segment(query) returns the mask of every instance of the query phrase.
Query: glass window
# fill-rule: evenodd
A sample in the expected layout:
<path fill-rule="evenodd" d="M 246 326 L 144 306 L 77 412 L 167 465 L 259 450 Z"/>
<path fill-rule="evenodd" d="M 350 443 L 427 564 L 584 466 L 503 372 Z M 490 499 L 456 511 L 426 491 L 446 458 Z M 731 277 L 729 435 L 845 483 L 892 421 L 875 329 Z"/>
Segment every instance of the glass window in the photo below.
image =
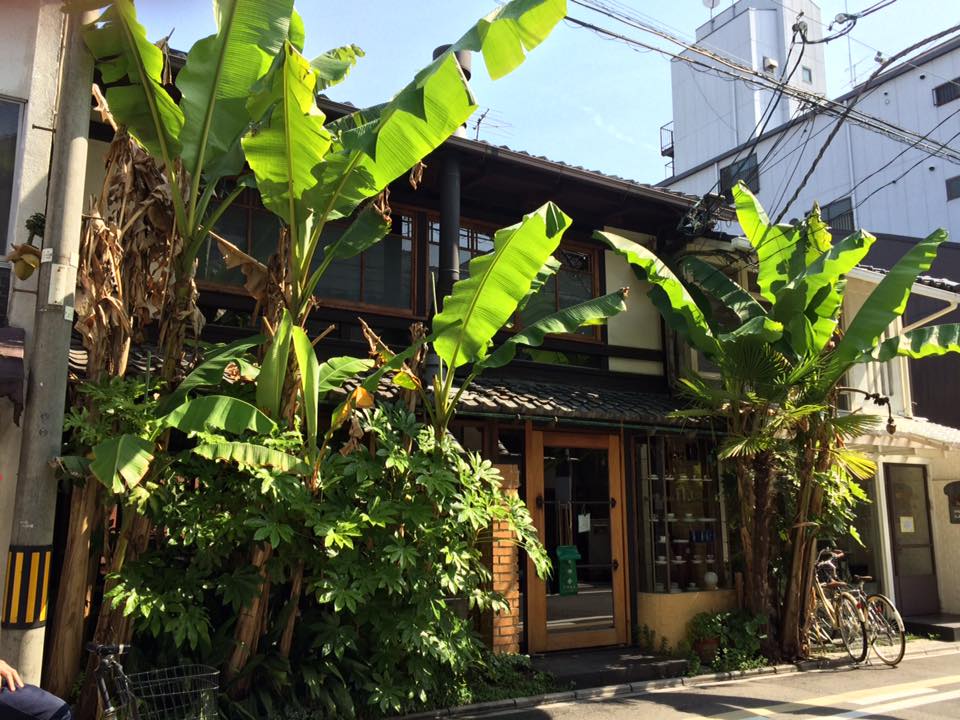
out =
<path fill-rule="evenodd" d="M 720 169 L 720 192 L 732 203 L 732 189 L 737 182 L 743 181 L 751 191 L 756 192 L 760 191 L 759 174 L 756 155 L 752 154 L 747 157 L 733 162 Z"/>
<path fill-rule="evenodd" d="M 250 190 L 244 190 L 220 218 L 213 228 L 216 233 L 246 253 L 265 263 L 276 250 L 282 224 L 276 216 L 262 206 L 256 193 Z M 222 286 L 242 286 L 245 278 L 239 268 L 228 270 L 215 240 L 210 237 L 199 254 L 197 277 L 199 281 Z M 227 188 L 221 191 L 221 197 L 231 189 Z"/>
<path fill-rule="evenodd" d="M 461 279 L 468 277 L 469 273 L 469 262 L 478 255 L 484 254 L 493 250 L 493 237 L 495 229 L 491 226 L 469 221 L 462 221 L 459 233 L 459 255 L 460 275 Z M 429 266 L 430 272 L 436 277 L 439 261 L 440 223 L 437 218 L 431 218 L 428 222 Z"/>
<path fill-rule="evenodd" d="M 805 66 L 801 66 L 801 72 L 803 81 L 808 84 L 812 84 L 813 80 L 811 68 Z"/>
<path fill-rule="evenodd" d="M 382 241 L 358 256 L 333 262 L 316 288 L 315 295 L 326 300 L 361 303 L 383 307 L 405 310 L 412 310 L 412 289 L 413 217 L 394 212 L 393 217 L 393 232 Z M 314 267 L 318 266 L 322 258 L 324 248 L 338 238 L 348 228 L 347 223 L 329 223 L 321 236 L 320 249 L 314 259 Z"/>
<path fill-rule="evenodd" d="M 529 325 L 549 314 L 594 298 L 599 294 L 597 278 L 597 255 L 592 249 L 562 245 L 554 255 L 561 265 L 560 270 L 546 282 L 539 292 L 530 299 L 520 315 L 519 326 Z M 593 338 L 599 338 L 599 327 L 594 327 L 581 328 L 578 334 Z"/>
<path fill-rule="evenodd" d="M 0 247 L 0 251 L 5 251 L 9 243 L 14 238 L 6 238 L 9 224 L 13 190 L 13 181 L 16 164 L 20 118 L 21 104 L 0 99 L 0 237 L 4 238 L 4 242 Z"/>
<path fill-rule="evenodd" d="M 709 441 L 702 439 L 652 437 L 637 443 L 636 466 L 641 488 L 641 521 L 638 525 L 639 545 L 643 550 L 641 555 L 640 584 L 642 591 L 675 593 L 716 589 L 729 585 L 723 541 L 723 518 L 720 500 L 719 474 Z"/>
<path fill-rule="evenodd" d="M 956 176 L 946 180 L 946 192 L 948 201 L 954 200 L 960 197 L 960 176 Z"/>

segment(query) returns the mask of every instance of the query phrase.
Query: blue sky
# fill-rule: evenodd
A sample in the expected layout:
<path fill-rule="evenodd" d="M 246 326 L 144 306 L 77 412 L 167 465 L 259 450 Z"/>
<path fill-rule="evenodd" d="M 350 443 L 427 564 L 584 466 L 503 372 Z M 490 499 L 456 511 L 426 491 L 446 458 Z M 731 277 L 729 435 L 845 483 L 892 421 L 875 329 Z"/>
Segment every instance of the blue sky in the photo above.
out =
<path fill-rule="evenodd" d="M 479 58 L 474 58 L 474 89 L 481 107 L 476 116 L 490 108 L 480 128 L 480 139 L 647 183 L 664 178 L 664 160 L 659 153 L 659 127 L 672 118 L 669 61 L 658 53 L 637 51 L 564 23 L 516 72 L 494 83 L 488 80 Z M 359 0 L 332 2 L 302 0 L 296 5 L 303 16 L 307 32 L 306 53 L 310 57 L 333 47 L 355 42 L 367 53 L 345 83 L 331 90 L 332 98 L 364 106 L 384 101 L 405 84 L 430 58 L 433 47 L 457 39 L 471 23 L 497 6 L 495 0 Z M 902 0 L 860 21 L 854 31 L 849 49 L 860 79 L 877 67 L 872 60 L 878 49 L 889 55 L 960 20 L 960 5 L 942 0 Z M 215 31 L 211 5 L 203 0 L 138 0 L 138 13 L 152 40 L 173 32 L 171 46 L 186 50 L 197 39 Z M 620 0 L 689 40 L 710 14 L 701 0 Z M 827 73 L 831 97 L 849 89 L 848 43 L 843 38 L 827 45 Z M 653 38 L 570 3 L 569 14 L 649 42 Z M 872 4 L 869 0 L 820 0 L 824 23 L 848 6 L 852 12 Z M 729 0 L 720 0 L 718 11 L 730 5 Z M 471 121 L 470 137 L 476 133 Z"/>

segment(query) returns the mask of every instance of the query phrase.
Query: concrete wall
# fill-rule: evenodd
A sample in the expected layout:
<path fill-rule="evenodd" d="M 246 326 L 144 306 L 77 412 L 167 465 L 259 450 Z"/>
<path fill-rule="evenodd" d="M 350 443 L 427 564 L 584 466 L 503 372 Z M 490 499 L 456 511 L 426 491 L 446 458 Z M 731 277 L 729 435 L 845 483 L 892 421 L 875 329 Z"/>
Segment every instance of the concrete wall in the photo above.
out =
<path fill-rule="evenodd" d="M 940 157 L 928 157 L 928 151 L 909 147 L 911 141 L 896 140 L 848 121 L 831 143 L 808 184 L 784 218 L 800 217 L 818 201 L 822 206 L 840 198 L 850 196 L 855 209 L 855 226 L 877 232 L 923 237 L 942 226 L 955 238 L 960 237 L 960 199 L 946 201 L 945 180 L 960 175 L 960 168 L 955 163 Z M 922 135 L 930 132 L 930 140 L 955 146 L 954 137 L 960 130 L 960 117 L 950 117 L 960 106 L 960 99 L 939 107 L 933 105 L 933 88 L 960 75 L 960 50 L 956 50 L 912 69 L 865 95 L 856 106 L 858 110 Z M 771 217 L 775 216 L 819 151 L 835 119 L 818 115 L 760 142 L 755 151 L 759 160 L 768 159 L 761 167 L 759 197 Z M 690 153 L 703 163 L 712 157 L 716 160 L 688 177 L 667 182 L 669 188 L 698 195 L 711 189 L 719 176 L 719 169 L 730 163 L 733 144 L 718 135 L 719 131 L 704 130 L 703 138 L 709 142 L 709 155 L 696 147 L 690 151 L 681 146 L 684 136 L 678 132 L 675 138 L 676 175 L 693 166 L 686 159 Z M 688 99 L 678 101 L 686 113 L 698 104 Z M 727 224 L 724 229 L 739 234 L 736 224 Z M 675 92 L 689 96 L 691 92 L 679 87 Z M 890 166 L 866 179 L 890 161 Z M 781 145 L 767 157 L 776 141 Z M 700 106 L 700 116 L 709 114 Z M 724 124 L 714 116 L 714 124 Z M 790 181 L 795 166 L 799 168 Z"/>
<path fill-rule="evenodd" d="M 671 65 L 674 134 L 674 172 L 681 173 L 717 155 L 718 149 L 735 147 L 750 138 L 773 99 L 773 91 L 751 87 L 682 60 L 674 60 Z M 809 0 L 740 0 L 698 28 L 696 34 L 698 44 L 755 71 L 768 73 L 772 79 L 785 80 L 799 59 L 799 41 L 790 53 L 794 21 L 802 11 L 809 26 L 808 37 L 813 40 L 821 36 L 820 11 L 817 5 Z M 790 84 L 807 92 L 826 93 L 826 78 L 822 45 L 807 45 L 800 65 L 810 70 L 811 80 L 806 82 L 799 66 L 790 78 Z M 781 97 L 774 106 L 767 127 L 772 128 L 786 122 L 797 107 L 797 101 Z M 684 56 L 708 65 L 723 66 L 696 53 L 685 51 Z M 765 66 L 764 58 L 775 60 L 778 67 L 770 72 Z"/>
<path fill-rule="evenodd" d="M 11 242 L 24 242 L 28 237 L 22 223 L 34 212 L 45 212 L 49 162 L 55 118 L 59 62 L 64 17 L 59 0 L 8 0 L 4 2 L 0 34 L 0 57 L 4 70 L 0 75 L 0 94 L 23 103 L 23 108 L 8 238 Z M 6 559 L 12 525 L 13 501 L 18 475 L 21 431 L 12 421 L 12 407 L 8 401 L 0 399 L 0 558 L 0 588 L 5 587 Z M 36 272 L 30 280 L 20 281 L 13 276 L 8 312 L 9 324 L 26 330 L 26 353 L 30 352 L 36 294 Z"/>

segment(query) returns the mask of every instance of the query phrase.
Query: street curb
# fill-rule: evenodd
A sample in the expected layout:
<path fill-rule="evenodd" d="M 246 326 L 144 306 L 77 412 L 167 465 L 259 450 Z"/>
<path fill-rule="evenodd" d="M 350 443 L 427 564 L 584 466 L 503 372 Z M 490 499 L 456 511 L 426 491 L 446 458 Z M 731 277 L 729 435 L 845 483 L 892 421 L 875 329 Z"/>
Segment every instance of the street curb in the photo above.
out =
<path fill-rule="evenodd" d="M 765 667 L 742 671 L 703 674 L 690 677 L 678 677 L 612 685 L 533 696 L 500 700 L 429 711 L 404 716 L 399 720 L 426 720 L 430 718 L 465 717 L 501 710 L 526 709 L 581 700 L 592 700 L 616 697 L 639 696 L 655 691 L 679 687 L 695 687 L 744 678 L 766 675 L 785 675 L 822 669 L 826 662 L 813 660 Z M 911 650 L 909 642 L 904 656 L 936 656 L 960 653 L 960 643 L 943 643 L 951 647 L 936 647 L 930 648 L 923 646 Z"/>

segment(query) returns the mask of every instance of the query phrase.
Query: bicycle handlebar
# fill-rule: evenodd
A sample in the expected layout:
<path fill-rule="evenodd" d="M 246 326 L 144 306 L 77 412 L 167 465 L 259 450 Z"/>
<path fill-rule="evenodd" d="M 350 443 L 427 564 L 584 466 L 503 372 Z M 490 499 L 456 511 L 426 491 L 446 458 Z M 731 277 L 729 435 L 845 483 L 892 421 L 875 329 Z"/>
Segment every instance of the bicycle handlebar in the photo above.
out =
<path fill-rule="evenodd" d="M 86 644 L 86 650 L 91 653 L 95 654 L 102 658 L 112 656 L 126 654 L 132 647 L 126 644 L 99 644 L 91 642 Z"/>

